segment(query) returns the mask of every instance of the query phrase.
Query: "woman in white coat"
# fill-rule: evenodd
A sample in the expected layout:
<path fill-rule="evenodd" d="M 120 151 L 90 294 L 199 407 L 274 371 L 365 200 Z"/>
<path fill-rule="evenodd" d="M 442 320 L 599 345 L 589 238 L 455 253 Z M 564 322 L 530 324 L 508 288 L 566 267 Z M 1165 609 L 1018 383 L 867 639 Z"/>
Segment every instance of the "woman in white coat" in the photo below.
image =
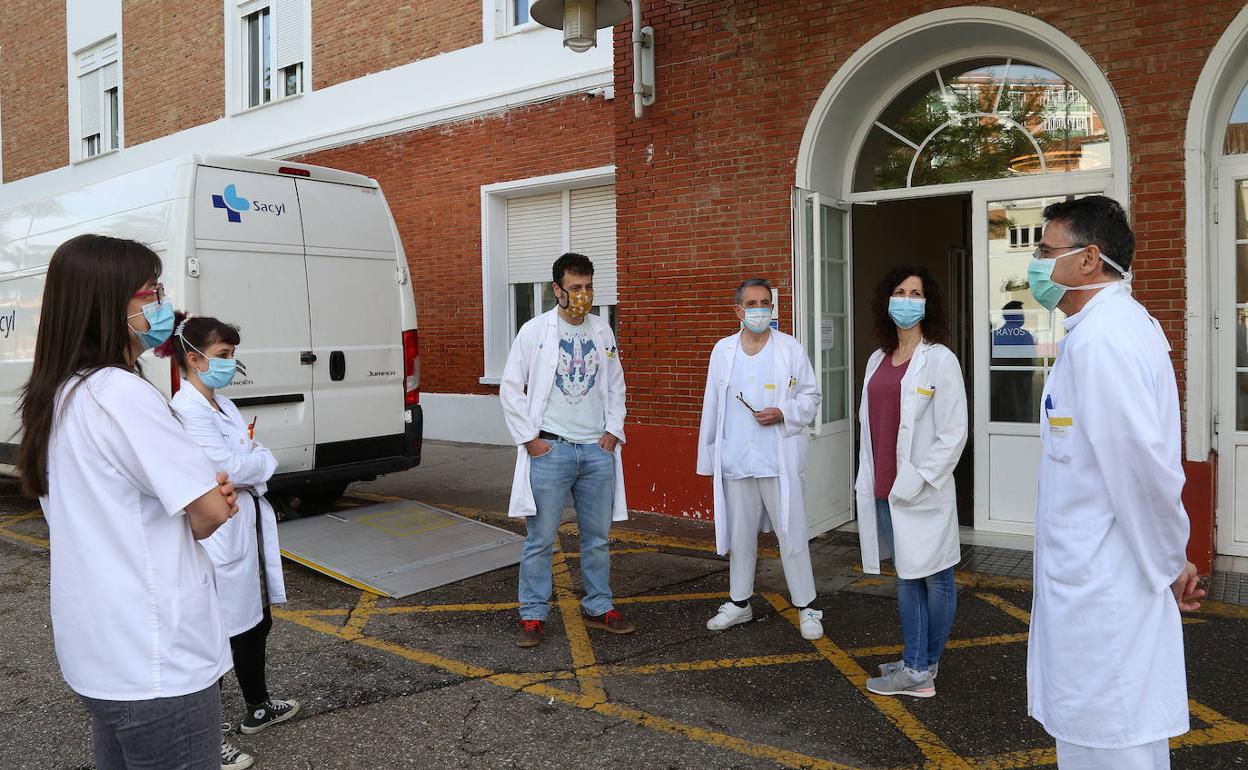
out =
<path fill-rule="evenodd" d="M 241 339 L 236 328 L 211 317 L 191 316 L 178 312 L 175 321 L 175 334 L 156 354 L 173 357 L 183 377 L 170 405 L 186 431 L 201 447 L 215 467 L 228 473 L 240 491 L 240 513 L 202 543 L 214 565 L 222 614 L 229 635 L 235 673 L 248 710 L 239 729 L 249 735 L 296 716 L 300 708 L 299 701 L 270 698 L 265 675 L 266 642 L 273 623 L 269 605 L 286 601 L 275 514 L 264 494 L 278 463 L 271 452 L 254 439 L 254 422 L 247 423 L 231 400 L 215 392 L 231 384 L 238 366 L 233 354 Z M 221 759 L 222 770 L 241 770 L 252 765 L 253 759 L 223 740 Z"/>
<path fill-rule="evenodd" d="M 891 271 L 878 285 L 871 300 L 877 349 L 869 359 L 860 404 L 860 453 L 856 492 L 863 570 L 878 575 L 881 559 L 892 555 L 898 576 L 898 598 L 903 640 L 903 660 L 880 665 L 881 676 L 867 680 L 867 688 L 878 694 L 934 697 L 934 682 L 957 607 L 953 567 L 961 560 L 953 473 L 966 442 L 968 421 L 965 388 L 958 360 L 944 343 L 948 336 L 941 291 L 929 271 L 920 266 L 901 266 Z"/>

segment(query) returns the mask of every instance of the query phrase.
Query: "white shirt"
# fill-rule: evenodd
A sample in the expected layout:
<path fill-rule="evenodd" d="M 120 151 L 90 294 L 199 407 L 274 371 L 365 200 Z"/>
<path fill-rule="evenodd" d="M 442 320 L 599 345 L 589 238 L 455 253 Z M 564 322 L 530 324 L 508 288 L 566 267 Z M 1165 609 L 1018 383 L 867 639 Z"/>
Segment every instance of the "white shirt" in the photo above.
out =
<path fill-rule="evenodd" d="M 1180 496 L 1185 482 L 1181 465 L 1179 401 L 1174 371 L 1164 334 L 1142 306 L 1118 285 L 1099 291 L 1080 313 L 1068 318 L 1058 358 L 1045 386 L 1041 415 L 1042 454 L 1038 482 L 1033 603 L 1028 652 L 1028 711 L 1057 739 L 1082 746 L 1113 749 L 1135 746 L 1179 735 L 1189 727 L 1181 617 L 1169 586 L 1184 568 L 1189 526 Z"/>
<path fill-rule="evenodd" d="M 776 405 L 777 384 L 775 380 L 774 346 L 769 335 L 762 349 L 753 355 L 746 354 L 741 345 L 736 348 L 729 382 L 727 410 L 723 425 L 722 471 L 724 478 L 733 479 L 777 477 L 779 473 L 779 429 L 776 425 L 760 426 L 752 413 L 736 396 L 741 392 L 745 401 L 757 411 Z"/>
<path fill-rule="evenodd" d="M 188 434 L 199 444 L 215 468 L 227 473 L 239 492 L 239 512 L 201 543 L 215 566 L 217 589 L 227 633 L 231 636 L 242 634 L 261 622 L 263 609 L 259 564 L 262 557 L 269 604 L 285 603 L 286 599 L 275 513 L 263 495 L 278 463 L 271 452 L 248 434 L 248 424 L 232 401 L 219 394 L 214 394 L 218 412 L 189 381 L 183 380 L 170 405 Z M 263 555 L 259 551 L 257 537 L 257 515 L 263 540 Z M 259 499 L 259 511 L 251 496 L 244 488 L 250 488 Z"/>
<path fill-rule="evenodd" d="M 596 443 L 603 435 L 606 427 L 602 396 L 602 383 L 604 351 L 598 349 L 598 341 L 591 323 L 587 320 L 578 325 L 571 324 L 559 317 L 558 360 L 541 428 L 576 443 Z"/>
<path fill-rule="evenodd" d="M 78 694 L 103 700 L 134 701 L 191 694 L 209 687 L 230 669 L 230 651 L 217 600 L 211 562 L 194 539 L 184 507 L 217 487 L 214 470 L 198 446 L 185 434 L 160 391 L 137 375 L 115 367 L 66 383 L 59 394 L 48 448 L 49 492 L 40 502 L 49 526 L 51 546 L 51 615 L 57 656 L 66 682 Z"/>

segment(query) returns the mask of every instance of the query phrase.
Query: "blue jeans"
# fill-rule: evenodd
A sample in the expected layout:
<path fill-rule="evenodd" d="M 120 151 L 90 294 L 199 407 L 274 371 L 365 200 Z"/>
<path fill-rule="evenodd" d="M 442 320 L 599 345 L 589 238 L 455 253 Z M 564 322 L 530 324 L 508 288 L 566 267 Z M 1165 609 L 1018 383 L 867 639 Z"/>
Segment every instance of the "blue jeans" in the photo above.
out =
<path fill-rule="evenodd" d="M 93 750 L 97 770 L 220 770 L 221 701 L 218 684 L 214 683 L 204 690 L 183 696 L 134 701 L 111 701 L 79 696 L 90 713 Z"/>
<path fill-rule="evenodd" d="M 908 579 L 898 578 L 898 602 L 903 635 L 903 659 L 907 667 L 922 671 L 939 662 L 949 636 L 956 610 L 957 597 L 953 566 L 924 578 Z M 887 543 L 891 551 L 895 552 L 890 506 L 887 499 L 876 499 L 877 526 L 880 540 Z"/>
<path fill-rule="evenodd" d="M 520 617 L 525 620 L 545 620 L 548 616 L 552 585 L 552 553 L 563 509 L 569 493 L 573 496 L 579 531 L 580 565 L 585 594 L 582 605 L 585 612 L 596 616 L 611 610 L 613 606 L 609 584 L 610 566 L 608 535 L 612 519 L 615 490 L 615 456 L 595 444 L 574 444 L 552 440 L 550 452 L 531 460 L 530 479 L 537 510 L 536 515 L 526 518 L 527 533 L 523 549 L 519 575 Z"/>

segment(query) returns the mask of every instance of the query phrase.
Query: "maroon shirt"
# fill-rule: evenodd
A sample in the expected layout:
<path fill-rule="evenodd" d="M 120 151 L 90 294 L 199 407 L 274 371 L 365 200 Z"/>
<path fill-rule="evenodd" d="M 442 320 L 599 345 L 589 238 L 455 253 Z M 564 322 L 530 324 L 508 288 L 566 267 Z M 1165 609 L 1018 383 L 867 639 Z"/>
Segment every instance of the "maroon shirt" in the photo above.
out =
<path fill-rule="evenodd" d="M 897 475 L 897 441 L 900 424 L 901 382 L 908 368 L 909 361 L 893 367 L 891 355 L 886 355 L 869 382 L 867 390 L 868 398 L 868 416 L 874 463 L 874 491 L 876 499 L 887 499 Z"/>

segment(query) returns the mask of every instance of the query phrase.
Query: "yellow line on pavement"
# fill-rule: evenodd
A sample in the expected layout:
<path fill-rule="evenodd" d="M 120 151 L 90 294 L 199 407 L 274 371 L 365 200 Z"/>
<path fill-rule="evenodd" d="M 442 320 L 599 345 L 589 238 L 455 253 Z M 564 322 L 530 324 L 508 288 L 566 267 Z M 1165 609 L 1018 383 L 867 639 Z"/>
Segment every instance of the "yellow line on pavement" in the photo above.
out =
<path fill-rule="evenodd" d="M 1234 721 L 1211 708 L 1203 705 L 1193 700 L 1189 700 L 1189 708 L 1192 715 L 1209 726 L 1207 729 L 1180 736 L 1173 740 L 1181 745 L 1203 745 L 1198 742 L 1187 744 L 1180 743 L 1187 739 L 1195 733 L 1203 733 L 1205 737 L 1215 739 L 1217 743 L 1236 742 L 1243 742 L 1248 743 L 1248 726 Z"/>
<path fill-rule="evenodd" d="M 657 603 L 681 601 L 695 601 L 724 599 L 729 596 L 728 592 L 711 592 L 705 593 L 668 594 L 664 595 L 646 595 L 630 597 L 617 598 L 612 601 L 616 604 Z"/>
<path fill-rule="evenodd" d="M 673 662 L 631 666 L 627 665 L 610 665 L 597 667 L 601 674 L 612 676 L 630 676 L 732 669 L 765 666 L 783 665 L 819 661 L 823 659 L 818 653 L 795 653 L 791 654 L 705 660 L 686 662 Z"/>
<path fill-rule="evenodd" d="M 996 635 L 964 639 L 950 640 L 946 645 L 946 649 L 962 649 L 1027 642 L 1028 633 L 1023 633 Z M 885 645 L 880 646 L 852 648 L 845 651 L 854 658 L 861 658 L 898 655 L 903 651 L 903 645 Z"/>
<path fill-rule="evenodd" d="M 15 515 L 6 515 L 0 516 L 0 529 L 6 528 L 14 524 L 43 517 L 42 509 L 35 510 Z"/>
<path fill-rule="evenodd" d="M 518 609 L 519 602 L 499 602 L 495 603 L 477 603 L 438 605 L 422 605 L 400 606 L 381 608 L 374 610 L 374 614 L 383 615 L 391 615 L 415 613 L 462 612 L 483 612 L 513 610 Z"/>
<path fill-rule="evenodd" d="M 825 636 L 812 642 L 818 652 L 834 666 L 899 730 L 909 739 L 928 760 L 927 767 L 954 770 L 969 770 L 970 766 L 896 699 L 871 693 L 865 686 L 867 674 L 857 661 Z M 780 614 L 791 622 L 797 629 L 801 627 L 796 612 L 781 595 L 765 592 L 764 597 Z"/>
<path fill-rule="evenodd" d="M 36 546 L 42 548 L 46 548 L 50 547 L 50 542 L 46 539 L 30 536 L 15 532 L 10 531 L 5 528 L 0 527 L 0 538 Z"/>
<path fill-rule="evenodd" d="M 552 564 L 554 588 L 556 603 L 563 620 L 564 631 L 568 641 L 582 696 L 594 702 L 606 702 L 606 694 L 600 677 L 592 671 L 597 660 L 583 620 L 581 606 L 573 591 L 570 570 L 563 553 L 555 552 Z"/>
<path fill-rule="evenodd" d="M 1195 618 L 1204 615 L 1240 620 L 1248 620 L 1248 606 L 1235 605 L 1217 601 L 1202 601 L 1202 608 L 1194 614 Z"/>
<path fill-rule="evenodd" d="M 530 674 L 498 673 L 482 667 L 414 649 L 374 637 L 362 636 L 348 641 L 417 663 L 469 678 L 479 678 L 491 684 L 531 694 L 604 715 L 614 717 L 652 730 L 685 737 L 695 741 L 755 758 L 774 762 L 787 767 L 808 770 L 855 770 L 850 766 L 763 744 L 751 742 L 729 735 L 683 723 L 620 704 L 597 701 L 562 689 L 541 684 L 546 674 Z M 274 615 L 323 634 L 345 639 L 344 630 L 328 623 L 274 608 Z"/>
<path fill-rule="evenodd" d="M 995 606 L 1006 614 L 1026 624 L 1030 624 L 1030 613 L 1018 607 L 1011 602 L 999 596 L 993 594 L 982 592 L 976 592 L 975 596 Z"/>
<path fill-rule="evenodd" d="M 628 554 L 653 553 L 657 553 L 660 549 L 656 547 L 641 547 L 635 548 L 609 549 L 612 556 Z M 565 558 L 573 558 L 578 559 L 582 556 L 579 551 L 577 552 L 565 552 Z"/>
<path fill-rule="evenodd" d="M 378 599 L 377 595 L 362 590 L 359 600 L 343 626 L 343 637 L 350 639 L 357 639 L 361 637 L 372 615 Z"/>
<path fill-rule="evenodd" d="M 1038 766 L 1056 764 L 1056 753 L 1053 747 L 1031 749 L 969 759 L 970 765 L 974 770 L 1013 770 Z"/>

